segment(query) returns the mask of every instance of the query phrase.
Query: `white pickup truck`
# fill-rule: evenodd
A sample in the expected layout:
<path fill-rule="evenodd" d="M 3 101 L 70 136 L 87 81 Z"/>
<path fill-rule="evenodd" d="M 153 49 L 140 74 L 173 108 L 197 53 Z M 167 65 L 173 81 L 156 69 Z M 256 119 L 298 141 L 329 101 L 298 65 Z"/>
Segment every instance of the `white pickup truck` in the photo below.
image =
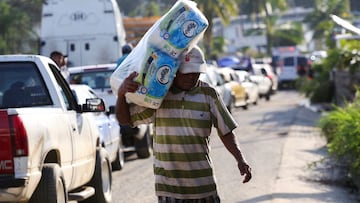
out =
<path fill-rule="evenodd" d="M 105 111 L 104 102 L 98 98 L 87 100 L 85 105 L 79 106 L 69 86 L 52 60 L 44 56 L 32 55 L 1 55 L 0 60 L 0 202 L 60 203 L 64 203 L 70 200 L 105 203 L 111 202 L 111 165 L 107 152 L 100 146 L 99 133 L 94 121 L 92 112 Z"/>

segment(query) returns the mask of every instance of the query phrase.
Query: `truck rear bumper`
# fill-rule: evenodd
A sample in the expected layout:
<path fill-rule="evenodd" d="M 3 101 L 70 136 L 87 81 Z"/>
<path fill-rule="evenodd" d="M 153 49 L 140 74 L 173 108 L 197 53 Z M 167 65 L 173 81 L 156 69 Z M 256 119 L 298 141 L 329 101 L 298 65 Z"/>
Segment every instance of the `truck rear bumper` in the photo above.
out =
<path fill-rule="evenodd" d="M 26 185 L 27 183 L 27 179 L 23 178 L 19 179 L 16 179 L 12 177 L 2 177 L 0 180 L 0 189 L 14 188 L 18 187 L 22 187 Z"/>
<path fill-rule="evenodd" d="M 0 198 L 1 202 L 20 202 L 28 199 L 30 197 L 26 197 L 26 189 L 28 184 L 28 180 L 26 179 L 16 179 L 12 177 L 2 177 L 0 180 Z"/>

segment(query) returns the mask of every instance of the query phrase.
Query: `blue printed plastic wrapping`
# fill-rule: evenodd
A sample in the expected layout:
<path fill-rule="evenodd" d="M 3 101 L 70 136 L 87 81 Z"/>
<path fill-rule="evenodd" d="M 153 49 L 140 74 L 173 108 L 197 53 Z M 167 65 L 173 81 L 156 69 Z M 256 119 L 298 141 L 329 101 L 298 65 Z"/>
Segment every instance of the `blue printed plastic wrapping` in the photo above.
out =
<path fill-rule="evenodd" d="M 128 101 L 143 106 L 156 109 L 160 107 L 161 103 L 172 83 L 180 63 L 180 57 L 182 53 L 190 49 L 197 44 L 208 25 L 208 21 L 197 8 L 194 2 L 187 0 L 180 0 L 148 30 L 136 46 L 123 62 L 119 65 L 110 78 L 110 82 L 113 92 L 116 93 L 119 87 L 126 78 L 134 71 L 140 74 L 134 79 L 141 84 L 138 90 L 134 93 L 127 93 L 126 97 Z"/>
<path fill-rule="evenodd" d="M 182 0 L 184 1 L 179 1 L 159 20 L 159 24 L 152 31 L 149 41 L 150 44 L 159 48 L 163 51 L 167 53 L 175 58 L 179 57 L 186 48 L 192 45 L 199 40 L 202 36 L 203 31 L 208 27 L 208 22 L 204 15 L 198 9 L 195 2 Z"/>

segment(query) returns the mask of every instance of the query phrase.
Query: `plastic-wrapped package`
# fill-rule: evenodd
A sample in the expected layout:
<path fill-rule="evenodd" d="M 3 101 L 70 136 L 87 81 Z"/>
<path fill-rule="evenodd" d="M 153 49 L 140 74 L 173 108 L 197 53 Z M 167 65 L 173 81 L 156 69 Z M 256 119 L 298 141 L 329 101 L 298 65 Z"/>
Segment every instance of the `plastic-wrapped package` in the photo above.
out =
<path fill-rule="evenodd" d="M 152 33 L 149 37 L 149 43 L 167 53 L 175 58 L 179 57 L 184 50 L 190 45 L 190 46 L 196 42 L 202 37 L 201 34 L 208 26 L 208 22 L 204 15 L 200 12 L 196 6 L 196 2 L 185 0 L 180 0 L 163 16 L 159 19 L 159 23 L 152 31 Z"/>
<path fill-rule="evenodd" d="M 180 57 L 183 52 L 191 48 L 198 42 L 208 25 L 208 21 L 197 8 L 194 2 L 187 0 L 179 0 L 174 6 L 151 27 L 142 38 L 133 50 L 117 68 L 110 78 L 111 88 L 115 94 L 125 78 L 135 71 L 140 74 L 134 79 L 141 84 L 140 88 L 134 93 L 127 93 L 126 98 L 131 102 L 143 106 L 156 109 L 160 107 L 161 103 L 172 83 L 180 63 Z"/>
<path fill-rule="evenodd" d="M 179 65 L 179 60 L 175 60 L 167 54 L 163 52 L 156 48 L 148 48 L 146 56 L 138 77 L 134 80 L 142 84 L 141 85 L 136 93 L 129 93 L 126 95 L 129 100 L 137 104 L 153 108 L 158 108 L 160 105 L 163 98 L 166 94 L 174 78 Z"/>

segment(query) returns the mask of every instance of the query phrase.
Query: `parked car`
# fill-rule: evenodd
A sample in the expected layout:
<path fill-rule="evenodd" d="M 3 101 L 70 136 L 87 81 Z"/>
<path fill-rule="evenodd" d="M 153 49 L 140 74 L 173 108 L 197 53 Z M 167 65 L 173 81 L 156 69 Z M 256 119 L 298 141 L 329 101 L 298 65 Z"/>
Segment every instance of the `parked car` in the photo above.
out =
<path fill-rule="evenodd" d="M 235 71 L 235 70 L 229 67 L 221 67 L 223 68 L 219 68 L 218 71 L 226 83 L 226 86 L 229 86 L 231 90 L 233 101 L 234 99 L 234 106 L 237 107 L 242 107 L 243 109 L 247 109 L 248 105 L 247 101 L 248 97 L 248 96 L 245 89 L 240 82 L 238 76 Z"/>
<path fill-rule="evenodd" d="M 278 77 L 276 73 L 274 71 L 271 65 L 266 63 L 261 63 L 263 64 L 254 64 L 253 66 L 255 65 L 254 69 L 258 69 L 253 71 L 259 71 L 259 70 L 267 77 L 271 80 L 272 84 L 272 93 L 275 93 L 278 89 Z"/>
<path fill-rule="evenodd" d="M 250 74 L 246 71 L 241 70 L 237 70 L 235 71 L 238 76 L 239 80 L 244 88 L 245 88 L 248 98 L 247 103 L 251 103 L 255 105 L 258 103 L 259 95 L 259 88 L 256 82 L 254 81 L 250 78 Z"/>
<path fill-rule="evenodd" d="M 74 67 L 69 68 L 70 78 L 70 83 L 77 84 L 85 84 L 91 87 L 99 97 L 103 99 L 107 108 L 107 113 L 110 115 L 115 113 L 116 95 L 112 91 L 110 84 L 110 77 L 117 67 L 116 64 L 100 64 L 98 65 L 93 65 Z M 128 125 L 121 125 L 120 128 L 122 143 L 124 147 L 124 151 L 133 151 L 135 150 L 139 158 L 146 158 L 150 157 L 152 148 L 152 125 L 143 124 L 135 127 L 132 127 Z"/>
<path fill-rule="evenodd" d="M 279 81 L 279 85 L 281 89 L 284 85 L 287 85 L 294 86 L 295 81 L 301 76 L 308 76 L 310 73 L 311 64 L 311 60 L 309 59 L 305 56 L 300 56 L 296 55 L 298 56 L 288 56 L 280 59 Z"/>
<path fill-rule="evenodd" d="M 97 112 L 93 113 L 100 136 L 100 140 L 101 144 L 105 149 L 108 152 L 110 160 L 112 164 L 112 170 L 120 170 L 123 168 L 125 161 L 124 155 L 124 151 L 121 140 L 120 129 L 118 122 L 113 114 L 108 115 L 104 112 Z M 86 104 L 86 99 L 91 98 L 100 98 L 95 92 L 92 88 L 87 85 L 75 84 L 71 84 L 70 87 L 73 93 L 77 100 L 78 104 L 82 106 Z"/>
<path fill-rule="evenodd" d="M 265 97 L 266 101 L 270 100 L 270 97 L 272 93 L 272 85 L 273 85 L 271 80 L 267 75 L 266 71 L 265 70 L 261 64 L 253 64 L 254 74 L 250 74 L 250 78 L 251 80 L 256 82 L 258 86 L 259 92 L 260 97 Z"/>
<path fill-rule="evenodd" d="M 248 56 L 226 56 L 224 57 L 219 59 L 217 62 L 218 63 L 220 67 L 229 67 L 234 69 L 235 70 L 243 70 L 248 72 L 253 73 L 253 68 L 252 66 L 254 62 L 254 59 Z"/>
<path fill-rule="evenodd" d="M 223 99 L 224 103 L 230 112 L 231 112 L 233 104 L 233 101 L 231 95 L 231 90 L 226 87 L 225 86 L 225 82 L 218 72 L 217 71 L 218 67 L 208 64 L 207 67 L 206 73 L 201 73 L 199 79 L 203 81 L 208 83 L 208 84 L 216 89 L 222 99 Z"/>

